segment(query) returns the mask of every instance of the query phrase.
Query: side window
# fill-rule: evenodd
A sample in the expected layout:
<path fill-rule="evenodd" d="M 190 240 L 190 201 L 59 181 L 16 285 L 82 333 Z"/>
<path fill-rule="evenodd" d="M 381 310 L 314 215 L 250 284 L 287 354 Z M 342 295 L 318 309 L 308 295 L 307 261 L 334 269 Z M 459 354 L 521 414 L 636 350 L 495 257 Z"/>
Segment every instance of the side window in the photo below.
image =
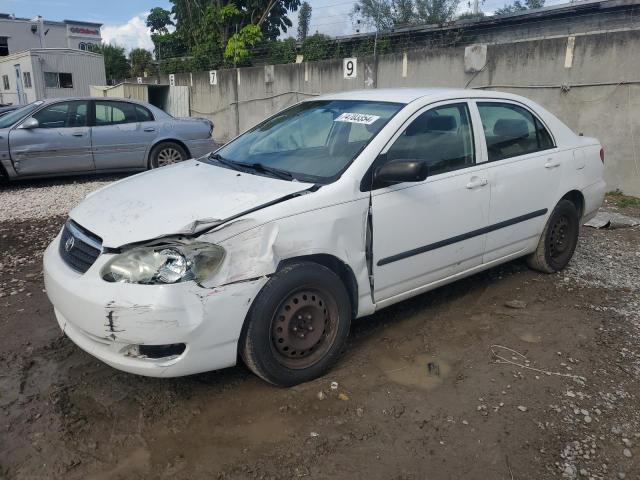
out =
<path fill-rule="evenodd" d="M 27 88 L 32 88 L 31 73 L 29 72 L 24 72 L 23 75 L 23 79 L 24 87 Z"/>
<path fill-rule="evenodd" d="M 429 166 L 429 174 L 434 175 L 475 165 L 475 157 L 474 144 L 469 111 L 467 103 L 460 103 L 433 108 L 423 113 L 413 120 L 387 152 L 387 160 L 404 159 L 416 159 L 426 161 Z"/>
<path fill-rule="evenodd" d="M 50 105 L 37 112 L 33 116 L 39 123 L 39 128 L 63 128 L 82 127 L 87 125 L 87 102 L 77 101 L 71 102 L 63 102 Z"/>
<path fill-rule="evenodd" d="M 95 101 L 95 122 L 96 126 L 103 126 L 137 122 L 136 112 L 133 104 L 125 102 L 105 101 Z"/>
<path fill-rule="evenodd" d="M 487 145 L 489 162 L 549 149 L 554 147 L 551 136 L 539 120 L 532 115 L 529 111 L 516 105 L 497 102 L 478 102 L 477 104 L 482 122 Z"/>
<path fill-rule="evenodd" d="M 138 105 L 135 105 L 136 115 L 137 113 L 137 119 L 139 122 L 154 121 L 154 117 L 148 109 Z"/>

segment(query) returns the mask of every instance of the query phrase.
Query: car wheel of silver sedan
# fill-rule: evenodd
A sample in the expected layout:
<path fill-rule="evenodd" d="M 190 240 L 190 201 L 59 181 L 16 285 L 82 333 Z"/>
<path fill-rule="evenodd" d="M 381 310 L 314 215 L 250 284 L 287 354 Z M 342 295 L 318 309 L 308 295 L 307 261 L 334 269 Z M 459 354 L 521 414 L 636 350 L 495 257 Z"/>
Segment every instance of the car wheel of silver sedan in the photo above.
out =
<path fill-rule="evenodd" d="M 152 150 L 150 156 L 150 168 L 158 168 L 180 162 L 187 159 L 188 156 L 183 147 L 173 142 L 164 142 L 155 146 Z"/>

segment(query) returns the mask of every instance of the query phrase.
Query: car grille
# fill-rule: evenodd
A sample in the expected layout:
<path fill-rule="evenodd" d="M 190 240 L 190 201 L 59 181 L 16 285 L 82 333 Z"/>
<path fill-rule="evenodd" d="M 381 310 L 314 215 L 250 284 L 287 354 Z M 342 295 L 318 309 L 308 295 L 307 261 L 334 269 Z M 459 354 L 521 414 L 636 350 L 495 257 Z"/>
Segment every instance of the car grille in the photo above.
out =
<path fill-rule="evenodd" d="M 97 259 L 102 250 L 102 239 L 81 227 L 70 219 L 65 225 L 62 233 L 59 245 L 59 252 L 63 260 L 73 269 L 81 273 L 85 273 Z"/>

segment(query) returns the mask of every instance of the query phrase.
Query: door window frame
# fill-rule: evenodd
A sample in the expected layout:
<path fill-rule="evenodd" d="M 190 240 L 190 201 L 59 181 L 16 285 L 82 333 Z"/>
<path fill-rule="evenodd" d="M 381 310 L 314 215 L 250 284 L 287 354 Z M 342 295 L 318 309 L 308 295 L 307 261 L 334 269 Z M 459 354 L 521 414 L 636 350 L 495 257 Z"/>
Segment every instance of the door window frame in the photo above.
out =
<path fill-rule="evenodd" d="M 57 105 L 65 103 L 73 103 L 75 102 L 80 103 L 84 102 L 87 106 L 86 120 L 86 124 L 84 126 L 68 127 L 67 126 L 61 127 L 53 127 L 49 128 L 45 127 L 38 127 L 43 129 L 66 128 L 75 128 L 79 129 L 88 128 L 90 125 L 91 100 L 75 99 L 69 98 L 71 99 L 61 99 L 58 101 L 47 103 L 42 104 L 35 110 L 15 124 L 11 129 L 17 129 L 21 127 L 24 122 L 30 118 L 34 117 L 39 113 L 47 108 Z"/>
<path fill-rule="evenodd" d="M 485 168 L 487 161 L 487 154 L 482 125 L 479 121 L 479 113 L 468 97 L 444 100 L 424 105 L 413 112 L 398 128 L 384 145 L 361 180 L 360 191 L 365 192 L 370 191 L 375 194 L 390 192 L 418 186 L 429 182 L 451 177 Z M 459 104 L 466 104 L 470 118 L 474 152 L 474 164 L 469 166 L 428 176 L 423 182 L 407 182 L 370 189 L 371 177 L 375 169 L 380 166 L 380 158 L 388 152 L 393 145 L 415 119 L 427 111 L 434 109 Z"/>
<path fill-rule="evenodd" d="M 112 127 L 122 125 L 128 125 L 154 121 L 156 121 L 154 116 L 150 109 L 147 108 L 142 105 L 124 100 L 113 100 L 106 98 L 101 98 L 99 99 L 94 99 L 90 100 L 90 109 L 89 124 L 87 124 L 93 128 L 104 127 Z M 125 103 L 132 106 L 136 120 L 132 122 L 111 123 L 103 125 L 96 125 L 96 102 L 113 103 Z M 146 109 L 150 113 L 153 120 L 141 120 L 136 109 L 139 106 Z"/>
<path fill-rule="evenodd" d="M 480 131 L 480 136 L 485 162 L 491 164 L 498 162 L 510 161 L 519 159 L 536 157 L 554 150 L 558 148 L 555 136 L 553 131 L 541 117 L 525 104 L 514 100 L 490 97 L 482 98 L 477 97 L 469 100 L 470 106 L 474 111 L 474 116 Z M 490 161 L 488 158 L 488 149 L 484 130 L 479 110 L 478 103 L 495 103 L 510 104 L 521 108 L 531 114 L 534 120 L 540 122 L 550 137 L 553 144 L 552 148 L 543 149 L 512 156 L 505 158 Z"/>

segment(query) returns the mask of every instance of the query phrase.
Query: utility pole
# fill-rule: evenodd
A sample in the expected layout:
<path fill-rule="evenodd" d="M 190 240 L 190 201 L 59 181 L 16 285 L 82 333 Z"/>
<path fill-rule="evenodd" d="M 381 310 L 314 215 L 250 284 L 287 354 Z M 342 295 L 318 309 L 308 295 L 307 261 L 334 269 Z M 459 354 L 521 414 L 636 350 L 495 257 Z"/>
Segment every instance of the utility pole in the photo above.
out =
<path fill-rule="evenodd" d="M 479 12 L 479 0 L 474 0 L 473 8 L 473 12 L 476 16 Z"/>

